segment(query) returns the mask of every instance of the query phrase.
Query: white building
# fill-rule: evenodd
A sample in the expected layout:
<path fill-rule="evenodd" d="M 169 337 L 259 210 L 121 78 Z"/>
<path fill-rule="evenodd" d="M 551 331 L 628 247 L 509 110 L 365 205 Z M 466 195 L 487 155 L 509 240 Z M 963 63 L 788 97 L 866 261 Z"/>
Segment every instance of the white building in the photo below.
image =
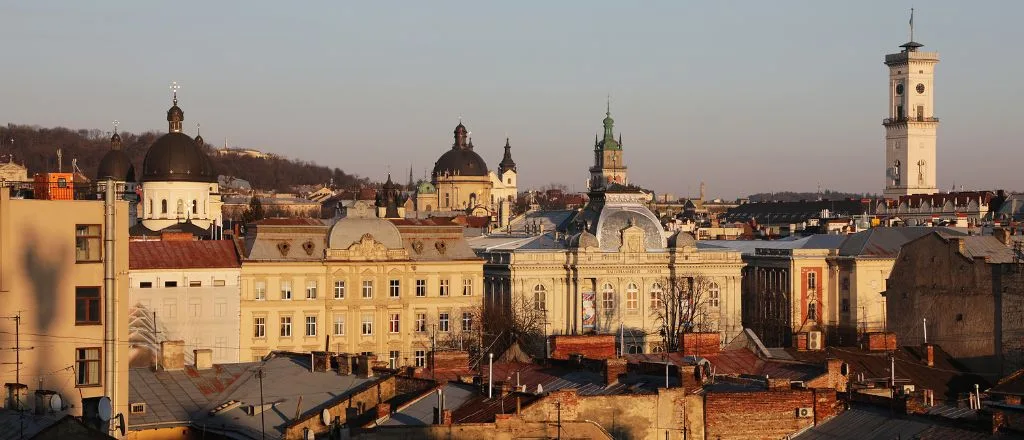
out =
<path fill-rule="evenodd" d="M 145 231 L 135 230 L 131 235 L 156 235 L 151 233 L 175 226 L 182 230 L 198 232 L 210 230 L 211 225 L 221 225 L 221 203 L 217 175 L 210 160 L 204 151 L 203 141 L 200 135 L 194 139 L 182 132 L 183 112 L 177 104 L 177 98 L 175 93 L 172 106 L 167 113 L 169 132 L 156 140 L 146 154 L 140 179 L 142 188 L 142 208 L 140 218 Z"/>
<path fill-rule="evenodd" d="M 185 342 L 185 358 L 191 360 L 195 349 L 212 349 L 214 363 L 231 363 L 239 361 L 240 261 L 233 242 L 225 240 L 165 240 L 161 241 L 132 241 L 129 247 L 130 264 L 129 277 L 129 324 L 132 366 L 149 366 L 159 353 L 160 341 L 181 340 Z"/>
<path fill-rule="evenodd" d="M 886 132 L 886 178 L 884 195 L 887 200 L 914 194 L 933 194 L 938 192 L 936 181 L 936 133 L 940 120 L 934 116 L 934 69 L 939 60 L 938 52 L 925 52 L 917 50 L 924 45 L 910 41 L 901 46 L 901 52 L 885 55 L 885 63 L 889 69 L 889 103 L 888 117 L 883 120 Z M 911 41 L 913 36 L 911 28 Z"/>

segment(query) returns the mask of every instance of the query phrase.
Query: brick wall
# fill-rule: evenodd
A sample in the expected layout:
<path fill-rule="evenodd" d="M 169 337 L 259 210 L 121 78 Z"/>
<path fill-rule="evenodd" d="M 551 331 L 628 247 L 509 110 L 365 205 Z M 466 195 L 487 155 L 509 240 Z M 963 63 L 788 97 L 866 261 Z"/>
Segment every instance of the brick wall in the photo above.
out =
<path fill-rule="evenodd" d="M 605 378 L 605 385 L 611 385 L 619 382 L 619 376 L 623 375 L 627 373 L 627 367 L 628 363 L 626 359 L 606 359 L 604 368 Z"/>
<path fill-rule="evenodd" d="M 871 332 L 866 335 L 866 343 L 868 351 L 891 351 L 897 348 L 896 334 L 891 332 Z"/>
<path fill-rule="evenodd" d="M 431 369 L 435 371 L 457 371 L 466 370 L 469 365 L 469 356 L 468 352 L 462 351 L 440 351 L 440 352 L 430 352 L 429 364 Z"/>
<path fill-rule="evenodd" d="M 775 390 L 773 391 L 721 392 L 708 393 L 705 397 L 705 438 L 746 439 L 783 438 L 815 423 L 815 413 L 829 417 L 838 411 L 834 392 L 821 393 L 820 400 L 814 390 Z M 801 408 L 812 408 L 811 417 L 800 417 L 797 411 Z"/>
<path fill-rule="evenodd" d="M 681 344 L 680 350 L 685 355 L 701 356 L 702 355 L 719 352 L 720 348 L 720 334 L 716 332 L 695 332 L 691 333 L 683 333 L 680 338 Z"/>
<path fill-rule="evenodd" d="M 805 381 L 805 385 L 809 388 L 824 389 L 834 389 L 840 392 L 846 392 L 848 382 L 849 366 L 845 367 L 847 375 L 843 375 L 844 363 L 841 359 L 835 358 L 830 358 L 825 361 L 826 372 L 820 376 L 814 378 L 810 380 Z"/>
<path fill-rule="evenodd" d="M 616 358 L 615 339 L 615 335 L 558 335 L 556 336 L 551 336 L 551 357 L 555 359 L 566 360 L 573 354 L 581 354 L 586 358 L 599 360 Z"/>

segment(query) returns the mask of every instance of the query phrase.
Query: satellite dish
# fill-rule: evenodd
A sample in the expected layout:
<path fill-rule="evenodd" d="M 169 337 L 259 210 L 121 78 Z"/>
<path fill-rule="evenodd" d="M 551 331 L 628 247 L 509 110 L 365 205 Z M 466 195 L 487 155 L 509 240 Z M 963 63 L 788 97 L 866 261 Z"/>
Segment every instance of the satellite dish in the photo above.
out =
<path fill-rule="evenodd" d="M 50 396 L 49 404 L 51 411 L 57 412 L 61 411 L 62 407 L 62 399 L 59 394 L 56 393 Z"/>
<path fill-rule="evenodd" d="M 97 407 L 97 416 L 101 421 L 106 422 L 110 420 L 112 416 L 112 408 L 110 399 L 106 396 L 104 396 L 99 399 Z"/>
<path fill-rule="evenodd" d="M 307 440 L 315 440 L 315 434 L 311 429 L 307 428 L 305 428 L 304 433 L 304 439 Z"/>
<path fill-rule="evenodd" d="M 329 426 L 331 421 L 331 415 L 328 409 L 323 409 L 322 413 L 321 414 L 321 419 L 322 423 L 326 426 Z"/>

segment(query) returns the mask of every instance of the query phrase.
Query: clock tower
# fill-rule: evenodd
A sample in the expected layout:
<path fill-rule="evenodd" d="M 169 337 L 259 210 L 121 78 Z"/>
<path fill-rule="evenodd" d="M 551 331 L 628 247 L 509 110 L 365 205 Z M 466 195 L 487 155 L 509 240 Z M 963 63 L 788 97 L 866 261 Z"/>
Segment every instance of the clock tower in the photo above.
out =
<path fill-rule="evenodd" d="M 899 53 L 885 55 L 884 63 L 889 67 L 889 93 L 888 116 L 883 120 L 886 136 L 885 186 L 884 195 L 886 199 L 895 199 L 901 196 L 915 194 L 933 194 L 938 192 L 936 181 L 936 136 L 939 120 L 934 114 L 934 69 L 939 60 L 939 53 L 920 51 L 922 44 L 913 41 L 913 15 L 911 15 L 911 40 L 902 45 Z"/>

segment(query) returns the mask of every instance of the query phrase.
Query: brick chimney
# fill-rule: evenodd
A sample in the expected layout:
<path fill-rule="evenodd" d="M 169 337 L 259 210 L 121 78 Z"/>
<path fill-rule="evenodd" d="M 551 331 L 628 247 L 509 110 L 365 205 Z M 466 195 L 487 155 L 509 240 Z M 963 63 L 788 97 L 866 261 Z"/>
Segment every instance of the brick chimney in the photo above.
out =
<path fill-rule="evenodd" d="M 161 341 L 160 366 L 164 371 L 179 371 L 184 369 L 184 341 L 179 340 L 175 341 Z"/>
<path fill-rule="evenodd" d="M 352 355 L 346 353 L 342 353 L 335 356 L 336 367 L 338 375 L 349 375 L 353 373 L 352 368 L 353 359 Z"/>
<path fill-rule="evenodd" d="M 212 355 L 212 349 L 194 349 L 194 368 L 197 370 L 207 370 L 213 368 Z"/>
<path fill-rule="evenodd" d="M 935 348 L 934 344 L 929 343 L 925 343 L 923 346 L 923 355 L 926 365 L 930 367 L 934 367 L 934 354 Z"/>
<path fill-rule="evenodd" d="M 626 374 L 627 370 L 627 360 L 622 358 L 617 358 L 615 359 L 608 359 L 604 361 L 605 384 L 609 386 L 618 383 L 620 376 Z"/>

